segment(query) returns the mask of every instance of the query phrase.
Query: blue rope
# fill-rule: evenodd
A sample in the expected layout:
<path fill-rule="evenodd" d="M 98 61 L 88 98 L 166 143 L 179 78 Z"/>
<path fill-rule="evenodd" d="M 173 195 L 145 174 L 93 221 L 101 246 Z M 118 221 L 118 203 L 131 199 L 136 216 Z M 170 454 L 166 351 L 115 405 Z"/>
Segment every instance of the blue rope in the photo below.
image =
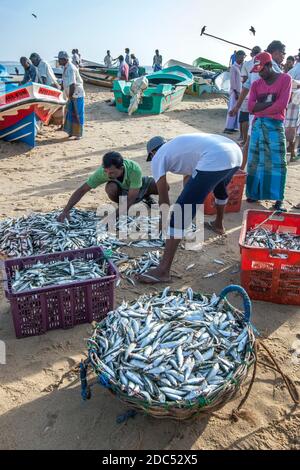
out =
<path fill-rule="evenodd" d="M 81 362 L 80 366 L 80 370 L 81 390 L 81 395 L 83 400 L 85 401 L 91 397 L 91 392 L 89 387 L 87 383 L 87 374 L 88 362 Z"/>
<path fill-rule="evenodd" d="M 110 389 L 111 387 L 109 380 L 109 378 L 103 373 L 98 376 L 98 380 L 99 384 L 100 384 L 106 388 Z"/>
<path fill-rule="evenodd" d="M 220 299 L 224 299 L 228 293 L 237 292 L 243 297 L 244 309 L 245 310 L 244 315 L 244 322 L 249 323 L 251 315 L 252 315 L 252 304 L 250 299 L 247 293 L 241 286 L 237 285 L 229 285 L 222 290 L 220 294 Z"/>
<path fill-rule="evenodd" d="M 117 424 L 121 424 L 128 421 L 131 418 L 135 418 L 135 416 L 139 413 L 135 410 L 129 410 L 123 414 L 119 415 L 116 419 Z"/>

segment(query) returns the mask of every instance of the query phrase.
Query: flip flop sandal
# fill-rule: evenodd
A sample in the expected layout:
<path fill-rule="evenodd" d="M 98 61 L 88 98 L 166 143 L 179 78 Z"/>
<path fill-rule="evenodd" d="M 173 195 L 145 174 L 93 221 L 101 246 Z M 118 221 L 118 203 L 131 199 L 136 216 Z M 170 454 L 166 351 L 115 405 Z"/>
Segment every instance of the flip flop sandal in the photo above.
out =
<path fill-rule="evenodd" d="M 226 233 L 222 233 L 220 232 L 213 226 L 211 221 L 207 222 L 204 222 L 204 228 L 206 228 L 211 231 L 212 231 L 218 235 L 221 236 L 226 236 Z"/>

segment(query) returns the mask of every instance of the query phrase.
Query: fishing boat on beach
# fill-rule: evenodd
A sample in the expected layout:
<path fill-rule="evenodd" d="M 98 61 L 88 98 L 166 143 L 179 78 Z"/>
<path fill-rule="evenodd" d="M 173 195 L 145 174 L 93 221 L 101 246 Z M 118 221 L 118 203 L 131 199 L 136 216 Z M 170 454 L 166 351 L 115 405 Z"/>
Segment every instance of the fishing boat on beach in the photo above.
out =
<path fill-rule="evenodd" d="M 215 62 L 210 61 L 206 59 L 201 58 L 203 62 L 197 62 L 203 64 L 206 69 L 196 65 L 196 61 L 195 60 L 194 65 L 186 63 L 173 59 L 168 60 L 164 66 L 166 68 L 175 66 L 179 66 L 183 67 L 193 74 L 194 80 L 193 84 L 187 87 L 185 93 L 185 94 L 199 97 L 206 93 L 222 94 L 227 93 L 227 81 L 225 89 L 219 86 L 220 84 L 224 85 L 224 81 L 227 77 L 228 72 L 223 72 L 223 74 L 227 74 L 225 77 L 225 75 L 220 79 L 218 78 L 221 73 L 222 65 Z"/>
<path fill-rule="evenodd" d="M 183 62 L 174 59 L 170 59 L 164 64 L 163 68 L 165 69 L 170 67 L 179 66 L 184 68 L 191 72 L 194 76 L 197 75 L 201 75 L 204 71 L 204 69 L 194 66 L 194 65 Z"/>
<path fill-rule="evenodd" d="M 117 78 L 118 72 L 118 68 L 108 68 L 103 65 L 99 64 L 93 65 L 89 65 L 80 67 L 80 73 L 85 83 L 93 84 L 93 85 L 111 88 L 113 87 L 113 83 Z M 143 67 L 139 67 L 139 76 L 146 74 L 146 69 Z M 84 62 L 87 63 L 87 61 Z"/>
<path fill-rule="evenodd" d="M 108 69 L 104 67 L 94 66 L 90 66 L 88 67 L 80 67 L 80 74 L 85 83 L 91 84 L 104 87 L 112 88 L 113 82 L 117 77 L 118 69 L 112 68 L 113 69 Z"/>
<path fill-rule="evenodd" d="M 4 65 L 0 64 L 0 81 L 5 81 L 11 77 L 9 75 L 7 69 Z"/>
<path fill-rule="evenodd" d="M 14 82 L 14 77 L 9 73 L 7 68 L 5 65 L 1 64 L 0 65 L 0 84 L 3 83 L 10 83 Z"/>
<path fill-rule="evenodd" d="M 228 67 L 217 62 L 202 57 L 196 58 L 193 63 L 193 66 L 201 68 L 207 71 L 217 72 L 221 73 L 228 70 Z"/>
<path fill-rule="evenodd" d="M 179 66 L 173 66 L 151 74 L 146 76 L 147 82 L 147 88 L 143 90 L 142 96 L 135 113 L 140 114 L 159 114 L 173 109 L 181 102 L 186 89 L 189 86 L 193 83 L 193 77 L 192 73 L 183 67 Z M 117 109 L 122 112 L 128 112 L 131 100 L 133 96 L 131 92 L 132 83 L 130 82 L 115 80 L 113 84 L 113 90 Z"/>
<path fill-rule="evenodd" d="M 35 147 L 35 140 L 39 127 L 40 123 L 48 124 L 52 115 L 66 103 L 63 97 L 63 93 L 58 89 L 48 86 L 30 82 L 24 85 L 18 86 L 12 83 L 0 82 L 0 139 L 11 142 L 21 141 L 32 147 Z"/>

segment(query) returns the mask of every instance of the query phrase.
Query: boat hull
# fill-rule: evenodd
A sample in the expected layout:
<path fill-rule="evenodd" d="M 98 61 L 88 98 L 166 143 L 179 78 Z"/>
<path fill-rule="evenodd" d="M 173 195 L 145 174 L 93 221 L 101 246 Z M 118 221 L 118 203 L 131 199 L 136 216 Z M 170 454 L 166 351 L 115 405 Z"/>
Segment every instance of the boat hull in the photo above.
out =
<path fill-rule="evenodd" d="M 143 93 L 142 97 L 135 114 L 160 114 L 167 111 L 173 110 L 182 101 L 186 88 L 193 83 L 193 78 L 191 73 L 182 67 L 176 66 L 148 75 L 149 86 Z M 131 98 L 130 91 L 131 83 L 116 80 L 113 85 L 113 89 L 116 103 L 116 108 L 121 112 L 128 112 Z"/>
<path fill-rule="evenodd" d="M 81 76 L 85 83 L 92 84 L 98 86 L 110 88 L 114 87 L 113 86 L 113 81 L 117 78 L 114 76 L 102 73 L 98 73 L 94 71 L 86 72 L 88 71 L 82 71 L 81 69 Z"/>
<path fill-rule="evenodd" d="M 38 124 L 38 120 L 35 113 L 33 112 L 24 117 L 24 118 L 19 120 L 14 124 L 5 128 L 6 129 L 0 129 L 0 139 L 10 142 L 15 142 L 20 141 L 27 144 L 31 147 L 35 147 L 35 140 L 37 133 Z"/>
<path fill-rule="evenodd" d="M 91 84 L 102 87 L 113 88 L 113 84 L 114 80 L 117 80 L 118 69 L 114 68 L 108 69 L 104 67 L 93 67 L 80 67 L 80 73 L 85 83 Z M 140 76 L 144 75 L 146 71 L 143 67 L 139 67 L 139 74 Z"/>
<path fill-rule="evenodd" d="M 182 100 L 186 88 L 181 88 L 172 92 L 168 94 L 157 94 L 150 96 L 143 96 L 142 100 L 135 114 L 160 114 L 175 109 Z M 116 104 L 117 109 L 121 112 L 128 113 L 128 109 L 130 104 L 131 97 L 122 93 L 123 92 L 114 91 Z"/>
<path fill-rule="evenodd" d="M 0 98 L 0 139 L 12 142 L 19 141 L 24 142 L 32 147 L 35 147 L 35 139 L 40 123 L 48 124 L 53 114 L 65 104 L 63 97 L 62 92 L 54 88 L 39 84 L 29 83 L 19 87 L 10 84 L 1 89 Z"/>

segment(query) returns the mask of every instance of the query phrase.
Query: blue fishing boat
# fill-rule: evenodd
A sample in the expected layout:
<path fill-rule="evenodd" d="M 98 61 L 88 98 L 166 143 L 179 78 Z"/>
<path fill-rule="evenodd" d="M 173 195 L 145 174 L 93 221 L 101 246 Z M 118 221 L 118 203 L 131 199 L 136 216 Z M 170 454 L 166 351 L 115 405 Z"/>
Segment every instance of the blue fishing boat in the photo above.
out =
<path fill-rule="evenodd" d="M 12 78 L 9 74 L 7 68 L 2 64 L 0 64 L 0 82 L 7 82 L 11 80 Z"/>
<path fill-rule="evenodd" d="M 40 123 L 48 124 L 52 115 L 65 104 L 62 92 L 55 88 L 41 84 L 31 82 L 21 86 L 5 81 L 0 82 L 0 139 L 12 142 L 20 141 L 25 143 L 32 147 L 35 147 L 35 140 Z"/>
<path fill-rule="evenodd" d="M 143 90 L 142 96 L 140 97 L 138 107 L 135 113 L 140 114 L 159 114 L 173 109 L 181 102 L 186 89 L 189 86 L 193 83 L 193 77 L 192 73 L 183 67 L 179 66 L 173 66 L 151 74 L 147 75 L 147 88 Z M 122 112 L 127 112 L 133 95 L 131 92 L 132 82 L 115 80 L 113 83 L 113 90 L 117 109 Z"/>

